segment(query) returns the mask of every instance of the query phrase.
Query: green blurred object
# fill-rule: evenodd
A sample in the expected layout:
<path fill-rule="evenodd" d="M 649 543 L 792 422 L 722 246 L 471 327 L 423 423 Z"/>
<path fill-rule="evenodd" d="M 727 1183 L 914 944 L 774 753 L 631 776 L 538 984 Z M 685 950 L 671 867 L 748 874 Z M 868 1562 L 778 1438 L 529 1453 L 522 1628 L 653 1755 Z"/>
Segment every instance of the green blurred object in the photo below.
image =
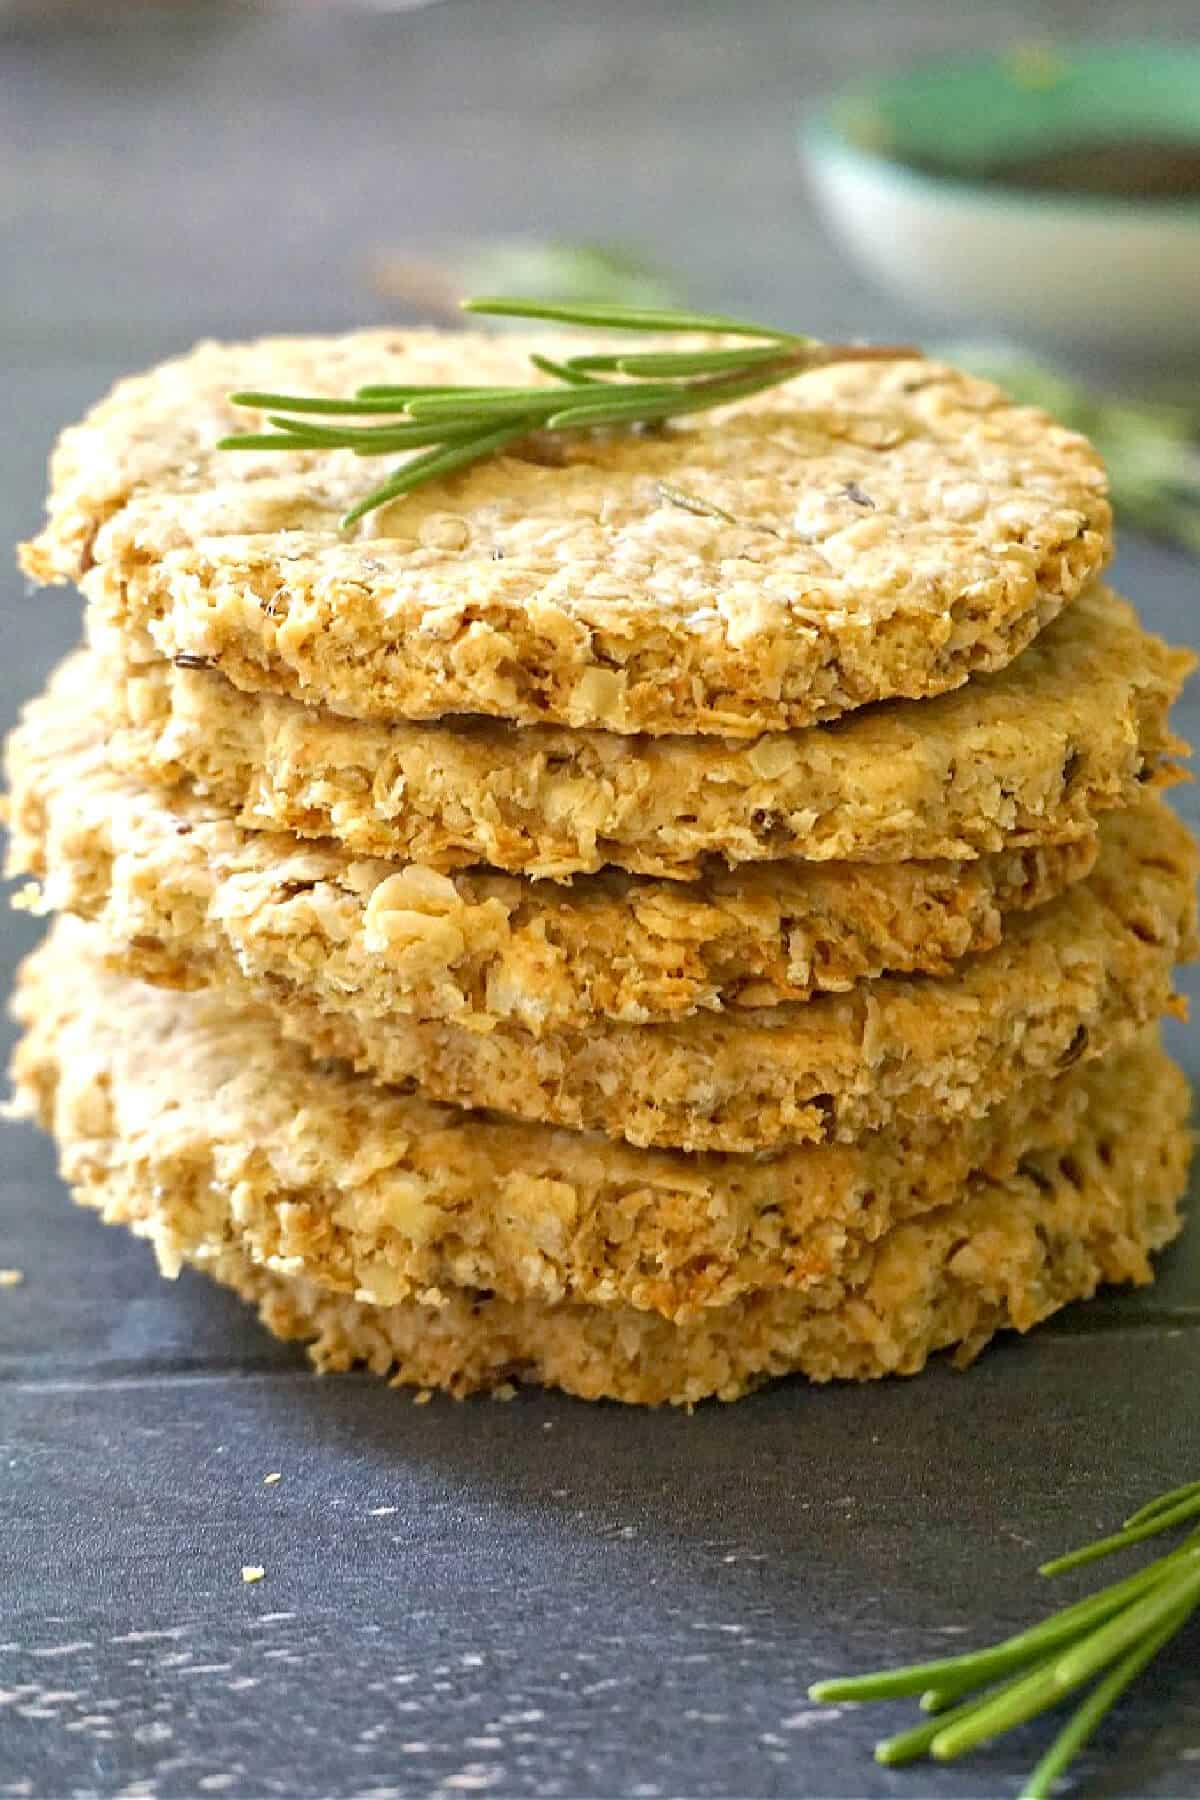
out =
<path fill-rule="evenodd" d="M 498 293 L 524 298 L 557 301 L 596 300 L 626 305 L 675 306 L 680 298 L 676 284 L 630 249 L 617 246 L 529 241 L 502 242 L 480 246 L 464 263 L 467 292 Z"/>
<path fill-rule="evenodd" d="M 1134 401 L 1098 392 L 1058 370 L 1029 359 L 1018 350 L 1000 345 L 954 344 L 945 351 L 947 359 L 997 383 L 1019 401 L 1040 406 L 1065 425 L 1089 437 L 1107 465 L 1114 508 L 1120 523 L 1177 543 L 1200 555 L 1200 395 L 1193 401 Z"/>
<path fill-rule="evenodd" d="M 958 181 L 968 183 L 1006 158 L 1114 137 L 1160 136 L 1184 144 L 1195 143 L 1200 132 L 1200 95 L 1196 92 L 1200 53 L 1196 46 L 1133 41 L 1111 44 L 1071 44 L 1033 37 L 1015 40 L 1006 49 L 962 57 L 942 57 L 922 65 L 872 78 L 829 102 L 820 116 L 819 128 L 833 130 L 858 150 L 887 157 L 918 175 L 930 167 L 957 172 Z"/>
<path fill-rule="evenodd" d="M 1194 178 L 1200 151 L 1200 45 L 1137 42 L 1100 44 L 1025 43 L 880 74 L 829 100 L 805 121 L 800 153 L 818 204 L 846 248 L 883 288 L 932 317 L 958 318 L 960 326 L 1046 346 L 1053 360 L 1085 350 L 1166 371 L 1200 359 L 1200 191 Z"/>
<path fill-rule="evenodd" d="M 462 325 L 458 304 L 465 293 L 499 292 L 521 298 L 561 302 L 589 300 L 630 305 L 677 307 L 681 298 L 679 285 L 630 247 L 536 239 L 502 239 L 469 245 L 442 260 L 409 259 L 397 254 L 377 257 L 372 266 L 372 284 L 380 293 Z M 502 330 L 511 322 L 494 322 Z"/>

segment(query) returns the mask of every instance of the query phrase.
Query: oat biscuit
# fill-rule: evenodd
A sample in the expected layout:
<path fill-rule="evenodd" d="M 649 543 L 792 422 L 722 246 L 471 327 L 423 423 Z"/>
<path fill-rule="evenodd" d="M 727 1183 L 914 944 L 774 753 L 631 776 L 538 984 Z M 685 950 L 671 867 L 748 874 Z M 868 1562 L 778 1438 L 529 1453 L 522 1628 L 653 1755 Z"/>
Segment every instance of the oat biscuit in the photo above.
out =
<path fill-rule="evenodd" d="M 463 1394 L 513 1381 L 558 1387 L 585 1399 L 611 1398 L 633 1404 L 692 1403 L 708 1397 L 733 1400 L 772 1378 L 797 1372 L 819 1382 L 916 1374 L 935 1353 L 957 1345 L 960 1362 L 969 1362 L 1002 1330 L 1027 1331 L 1072 1301 L 1090 1298 L 1103 1283 L 1145 1284 L 1153 1278 L 1151 1255 L 1176 1237 L 1191 1148 L 1186 1081 L 1172 1064 L 1146 1089 L 1135 1086 L 1084 1128 L 1070 1154 L 1037 1158 L 1008 1182 L 974 1181 L 963 1199 L 882 1239 L 855 1279 L 815 1301 L 808 1293 L 779 1292 L 751 1296 L 681 1327 L 647 1313 L 454 1296 L 437 1312 L 412 1303 L 377 1309 L 299 1279 L 270 1276 L 236 1249 L 197 1264 L 256 1305 L 263 1323 L 278 1336 L 305 1341 L 317 1368 L 331 1372 L 361 1363 L 403 1385 Z"/>
<path fill-rule="evenodd" d="M 386 1305 L 413 1298 L 435 1306 L 453 1288 L 489 1289 L 506 1298 L 649 1309 L 677 1321 L 769 1287 L 814 1289 L 853 1268 L 885 1232 L 954 1201 L 974 1172 L 1007 1179 L 1027 1155 L 1070 1145 L 1095 1092 L 1108 1090 L 1105 1066 L 1079 1064 L 1053 1082 L 1032 1085 L 983 1118 L 887 1129 L 851 1145 L 804 1146 L 771 1158 L 682 1155 L 448 1108 L 379 1090 L 341 1066 L 313 1064 L 258 1007 L 235 1004 L 221 992 L 169 993 L 111 973 L 95 929 L 64 920 L 23 969 L 17 1006 L 28 1032 L 13 1064 L 18 1091 L 58 1139 L 65 1176 L 113 1222 L 151 1225 L 161 1257 L 178 1260 L 204 1241 L 221 1248 L 233 1230 L 256 1263 Z M 1126 1053 L 1125 1066 L 1139 1069 L 1158 1055 L 1145 1048 Z M 169 1217 L 156 1212 L 161 1193 L 170 1196 Z M 94 1169 L 109 1171 L 93 1191 Z"/>
<path fill-rule="evenodd" d="M 488 1031 L 504 1020 L 532 1032 L 589 1025 L 597 1016 L 635 1025 L 717 1010 L 800 1001 L 891 970 L 946 974 L 960 957 L 998 944 L 1006 914 L 1038 907 L 1090 871 L 1098 840 L 995 854 L 972 861 L 866 865 L 791 863 L 710 868 L 694 883 L 682 884 L 608 871 L 566 886 L 483 871 L 445 875 L 413 865 L 354 858 L 339 846 L 243 830 L 215 800 L 149 784 L 110 767 L 104 720 L 94 713 L 94 665 L 82 655 L 62 667 L 47 694 L 30 703 L 8 746 L 9 873 L 41 881 L 40 907 L 97 920 L 107 936 L 128 946 L 131 971 L 179 988 L 232 975 L 302 990 L 324 1009 L 381 1018 L 397 1012 Z"/>
<path fill-rule="evenodd" d="M 344 720 L 282 699 L 244 695 L 216 674 L 149 663 L 95 688 L 96 703 L 127 721 L 112 737 L 112 756 L 150 779 L 192 777 L 251 826 L 336 838 L 358 855 L 406 858 L 443 871 L 476 863 L 555 879 L 614 865 L 649 874 L 691 878 L 713 854 L 732 862 L 796 859 L 865 861 L 953 858 L 1088 837 L 1103 810 L 1130 804 L 1140 787 L 1169 777 L 1169 756 L 1185 748 L 1168 733 L 1167 713 L 1195 659 L 1142 631 L 1131 608 L 1101 588 L 1079 599 L 1008 669 L 939 699 L 874 708 L 831 726 L 738 744 L 698 738 L 649 739 L 490 723 L 382 726 Z M 113 639 L 100 631 L 101 652 L 111 659 Z"/>
<path fill-rule="evenodd" d="M 381 1304 L 368 1296 L 393 1293 L 386 1251 L 391 1218 L 410 1234 L 421 1204 L 405 1181 L 404 1161 L 420 1157 L 425 1119 L 437 1138 L 436 1110 L 405 1101 L 420 1135 L 410 1143 L 385 1131 L 377 1098 L 370 1118 L 336 1095 L 365 1086 L 342 1074 L 300 1071 L 298 1095 L 326 1093 L 312 1118 L 293 1106 L 289 1133 L 277 1084 L 274 1098 L 248 1050 L 262 1022 L 216 1028 L 213 997 L 165 995 L 96 974 L 92 982 L 83 928 L 74 927 L 27 963 L 20 1007 L 30 1028 L 14 1063 L 20 1103 L 57 1134 L 64 1173 L 80 1200 L 154 1241 L 168 1273 L 191 1261 L 258 1303 L 265 1322 L 281 1336 L 308 1339 L 319 1367 L 343 1368 L 360 1361 L 407 1384 L 462 1393 L 516 1379 L 561 1386 L 576 1394 L 647 1403 L 735 1397 L 770 1376 L 799 1371 L 819 1380 L 915 1372 L 933 1352 L 956 1343 L 970 1357 L 1000 1328 L 1024 1329 L 1105 1281 L 1148 1281 L 1150 1253 L 1173 1237 L 1190 1149 L 1187 1082 L 1151 1040 L 1064 1081 L 1084 1101 L 1067 1135 L 996 1174 L 977 1173 L 948 1201 L 888 1226 L 838 1267 L 689 1310 L 680 1324 L 627 1303 L 618 1277 L 611 1305 L 507 1298 L 472 1283 Z M 516 1206 L 494 1216 L 513 1228 L 512 1263 L 524 1273 L 554 1258 L 536 1236 L 540 1216 L 552 1241 L 564 1236 L 554 1181 L 545 1181 L 524 1222 L 528 1256 L 516 1255 Z M 611 1231 L 621 1212 L 617 1167 L 623 1159 L 657 1169 L 690 1161 L 598 1146 L 591 1200 Z M 259 1155 L 225 1114 L 251 1100 L 255 1079 L 271 1110 Z M 474 1121 L 460 1131 L 510 1133 L 518 1165 L 522 1140 L 541 1140 L 551 1163 L 572 1146 L 566 1135 Z M 768 1171 L 845 1154 L 823 1151 L 741 1168 L 751 1186 Z M 200 1049 L 194 1089 L 179 1071 L 177 1029 L 188 1052 Z M 352 1236 L 352 1214 L 364 1239 L 356 1254 L 339 1263 L 335 1246 Z M 68 985 L 54 960 L 66 954 L 90 979 Z M 669 1197 L 642 1207 L 652 1231 Z M 615 1189 L 607 1214 L 596 1192 L 607 1176 Z M 620 1263 L 622 1242 L 602 1244 Z"/>
<path fill-rule="evenodd" d="M 854 1280 L 816 1306 L 808 1293 L 755 1294 L 682 1327 L 645 1313 L 451 1295 L 447 1306 L 432 1312 L 413 1302 L 379 1309 L 298 1279 L 271 1276 L 234 1249 L 197 1265 L 254 1303 L 264 1324 L 279 1337 L 304 1341 L 317 1368 L 334 1372 L 361 1363 L 401 1385 L 464 1394 L 514 1381 L 557 1387 L 585 1399 L 610 1398 L 633 1404 L 693 1403 L 706 1398 L 736 1399 L 772 1378 L 797 1373 L 819 1382 L 916 1374 L 935 1353 L 957 1346 L 961 1363 L 973 1360 L 1000 1330 L 1028 1331 L 1072 1301 L 1091 1298 L 1101 1284 L 1146 1284 L 1154 1277 L 1150 1257 L 1176 1236 L 1192 1141 L 1187 1125 L 1187 1087 L 1179 1071 L 1171 1064 L 1156 1088 L 1106 1117 L 1111 1126 L 1086 1127 L 1069 1155 L 1032 1159 L 1027 1169 L 1005 1183 L 974 1182 L 962 1201 L 888 1234 Z M 1118 1138 L 1121 1124 L 1137 1136 Z"/>
<path fill-rule="evenodd" d="M 933 362 L 842 363 L 713 415 L 699 413 L 656 434 L 595 434 L 493 459 L 409 495 L 346 536 L 337 521 L 381 473 L 347 450 L 292 455 L 216 452 L 221 434 L 261 422 L 228 404 L 229 391 L 251 387 L 342 396 L 375 382 L 525 383 L 533 347 L 561 356 L 586 347 L 582 340 L 380 331 L 352 336 L 209 345 L 119 386 L 62 439 L 53 458 L 47 527 L 21 556 L 36 581 L 78 581 L 95 607 L 128 628 L 145 628 L 163 655 L 211 658 L 237 687 L 291 695 L 360 719 L 425 719 L 460 713 L 615 731 L 746 736 L 809 724 L 891 696 L 927 697 L 1008 662 L 1102 567 L 1110 549 L 1110 514 L 1100 462 L 1087 441 L 986 383 Z M 681 508 L 668 493 L 683 491 L 728 519 Z"/>
<path fill-rule="evenodd" d="M 1035 913 L 1014 917 L 998 949 L 963 960 L 947 977 L 889 976 L 804 1002 L 634 1027 L 604 1020 L 539 1036 L 504 1023 L 485 1035 L 451 1023 L 322 1010 L 304 990 L 232 977 L 229 991 L 265 1001 L 286 1034 L 320 1057 L 337 1057 L 389 1084 L 420 1090 L 427 1098 L 625 1138 L 634 1144 L 748 1153 L 792 1143 L 845 1141 L 894 1120 L 928 1121 L 982 1112 L 1030 1080 L 1044 1080 L 1076 1060 L 1104 1055 L 1172 1006 L 1171 965 L 1195 952 L 1197 852 L 1188 833 L 1161 802 L 1150 796 L 1136 813 L 1110 815 L 1093 875 Z"/>

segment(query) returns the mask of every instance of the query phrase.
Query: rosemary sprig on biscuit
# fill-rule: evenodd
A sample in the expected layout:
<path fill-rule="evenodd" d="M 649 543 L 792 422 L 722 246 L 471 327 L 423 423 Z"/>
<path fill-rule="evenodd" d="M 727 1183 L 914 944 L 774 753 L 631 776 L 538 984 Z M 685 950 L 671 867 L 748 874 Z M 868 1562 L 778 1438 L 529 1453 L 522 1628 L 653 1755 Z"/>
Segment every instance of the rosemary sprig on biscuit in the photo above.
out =
<path fill-rule="evenodd" d="M 1200 1525 L 1196 1525 L 1177 1547 L 1138 1572 L 1054 1614 L 1040 1624 L 989 1648 L 932 1662 L 855 1677 L 817 1682 L 809 1691 L 813 1700 L 862 1702 L 916 1696 L 931 1719 L 876 1745 L 876 1759 L 887 1766 L 900 1765 L 928 1755 L 946 1762 L 1056 1706 L 1089 1681 L 1095 1683 L 1037 1765 L 1023 1790 L 1022 1800 L 1045 1800 L 1057 1779 L 1080 1752 L 1121 1694 L 1200 1608 Z M 1105 1557 L 1172 1528 L 1200 1520 L 1200 1480 L 1162 1495 L 1132 1515 L 1118 1533 L 1044 1563 L 1039 1573 L 1052 1576 Z"/>
<path fill-rule="evenodd" d="M 563 304 L 504 298 L 473 298 L 463 303 L 467 312 L 616 331 L 706 334 L 763 341 L 743 346 L 656 352 L 594 352 L 558 361 L 534 353 L 530 364 L 551 382 L 525 386 L 371 385 L 344 399 L 249 390 L 231 394 L 231 403 L 265 413 L 269 430 L 238 433 L 220 439 L 219 449 L 298 452 L 348 449 L 365 458 L 414 451 L 344 516 L 343 527 L 430 481 L 497 454 L 534 434 L 661 426 L 673 418 L 730 404 L 834 362 L 907 358 L 920 354 L 910 347 L 838 344 L 717 315 L 598 303 Z M 375 419 L 371 424 L 324 422 Z"/>

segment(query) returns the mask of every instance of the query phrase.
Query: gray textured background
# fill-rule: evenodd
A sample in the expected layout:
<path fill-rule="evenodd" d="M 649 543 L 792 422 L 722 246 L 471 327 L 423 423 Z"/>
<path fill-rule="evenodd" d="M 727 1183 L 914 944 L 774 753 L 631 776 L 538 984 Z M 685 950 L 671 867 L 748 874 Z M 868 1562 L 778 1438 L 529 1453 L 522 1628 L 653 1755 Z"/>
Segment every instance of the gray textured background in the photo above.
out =
<path fill-rule="evenodd" d="M 1027 1733 L 958 1769 L 885 1774 L 868 1757 L 878 1719 L 808 1706 L 803 1691 L 816 1674 L 939 1650 L 1019 1625 L 1047 1600 L 1031 1570 L 1041 1552 L 1109 1525 L 1149 1492 L 1200 1470 L 1200 1251 L 1194 1230 L 1152 1296 L 1101 1304 L 992 1355 L 966 1380 L 940 1368 L 919 1382 L 842 1392 L 786 1385 L 736 1408 L 643 1416 L 546 1397 L 420 1409 L 366 1379 L 316 1383 L 229 1300 L 196 1280 L 161 1284 L 145 1249 L 70 1210 L 41 1140 L 11 1128 L 0 1143 L 0 1262 L 25 1269 L 25 1285 L 0 1292 L 0 1794 L 989 1795 L 1012 1791 L 1041 1733 Z M 0 539 L 35 527 L 51 437 L 120 374 L 211 333 L 336 326 L 389 316 L 363 278 L 376 252 L 442 253 L 468 237 L 517 234 L 626 239 L 677 271 L 694 300 L 842 334 L 928 335 L 932 322 L 899 314 L 848 269 L 814 222 L 793 157 L 794 126 L 805 103 L 874 65 L 1039 34 L 1188 35 L 1196 5 L 714 4 L 452 0 L 415 14 L 195 9 L 120 15 L 50 6 L 0 13 L 0 350 L 6 429 L 0 436 Z M 1194 1640 L 1153 1673 L 1103 1738 L 1090 1793 L 1200 1794 L 1200 1686 Z M 10 572 L 1 613 L 0 718 L 4 725 L 78 631 L 72 596 L 26 596 Z M 1117 576 L 1159 630 L 1196 641 L 1197 568 L 1169 549 L 1126 541 Z M 0 948 L 6 970 L 32 937 L 26 921 L 2 918 Z M 1196 1032 L 1178 1029 L 1172 1044 L 1200 1072 Z M 264 1583 L 242 1587 L 242 1562 L 266 1564 Z M 1181 707 L 1181 729 L 1198 736 L 1196 700 Z"/>

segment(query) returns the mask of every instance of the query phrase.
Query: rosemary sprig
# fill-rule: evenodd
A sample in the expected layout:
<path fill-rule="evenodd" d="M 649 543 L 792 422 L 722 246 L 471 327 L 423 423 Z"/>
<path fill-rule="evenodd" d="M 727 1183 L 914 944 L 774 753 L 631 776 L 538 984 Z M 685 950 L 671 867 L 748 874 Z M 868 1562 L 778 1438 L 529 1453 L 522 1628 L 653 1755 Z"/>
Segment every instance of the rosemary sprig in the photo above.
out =
<path fill-rule="evenodd" d="M 1054 1782 L 1080 1752 L 1123 1691 L 1200 1608 L 1200 1529 L 1197 1525 L 1176 1548 L 1135 1573 L 1054 1614 L 1040 1624 L 983 1650 L 863 1676 L 820 1681 L 809 1689 L 812 1700 L 862 1702 L 919 1696 L 921 1707 L 934 1717 L 876 1745 L 876 1759 L 887 1766 L 902 1764 L 927 1755 L 946 1762 L 1060 1704 L 1068 1694 L 1092 1681 L 1096 1682 L 1026 1781 L 1021 1800 L 1045 1800 Z M 1156 1498 L 1125 1521 L 1121 1531 L 1043 1563 L 1039 1573 L 1050 1576 L 1097 1560 L 1200 1517 L 1200 1482 L 1192 1482 Z"/>
<path fill-rule="evenodd" d="M 704 333 L 765 341 L 745 347 L 636 353 L 596 352 L 560 361 L 535 353 L 530 362 L 553 385 L 370 385 L 343 399 L 247 390 L 230 395 L 233 404 L 264 412 L 269 429 L 237 433 L 219 440 L 221 450 L 303 452 L 348 448 L 363 457 L 415 452 L 344 515 L 345 529 L 368 513 L 428 482 L 498 453 L 534 434 L 660 426 L 673 418 L 737 401 L 838 360 L 891 360 L 920 354 L 910 347 L 837 344 L 721 316 L 650 307 L 532 301 L 500 297 L 464 301 L 466 312 L 643 333 Z"/>

